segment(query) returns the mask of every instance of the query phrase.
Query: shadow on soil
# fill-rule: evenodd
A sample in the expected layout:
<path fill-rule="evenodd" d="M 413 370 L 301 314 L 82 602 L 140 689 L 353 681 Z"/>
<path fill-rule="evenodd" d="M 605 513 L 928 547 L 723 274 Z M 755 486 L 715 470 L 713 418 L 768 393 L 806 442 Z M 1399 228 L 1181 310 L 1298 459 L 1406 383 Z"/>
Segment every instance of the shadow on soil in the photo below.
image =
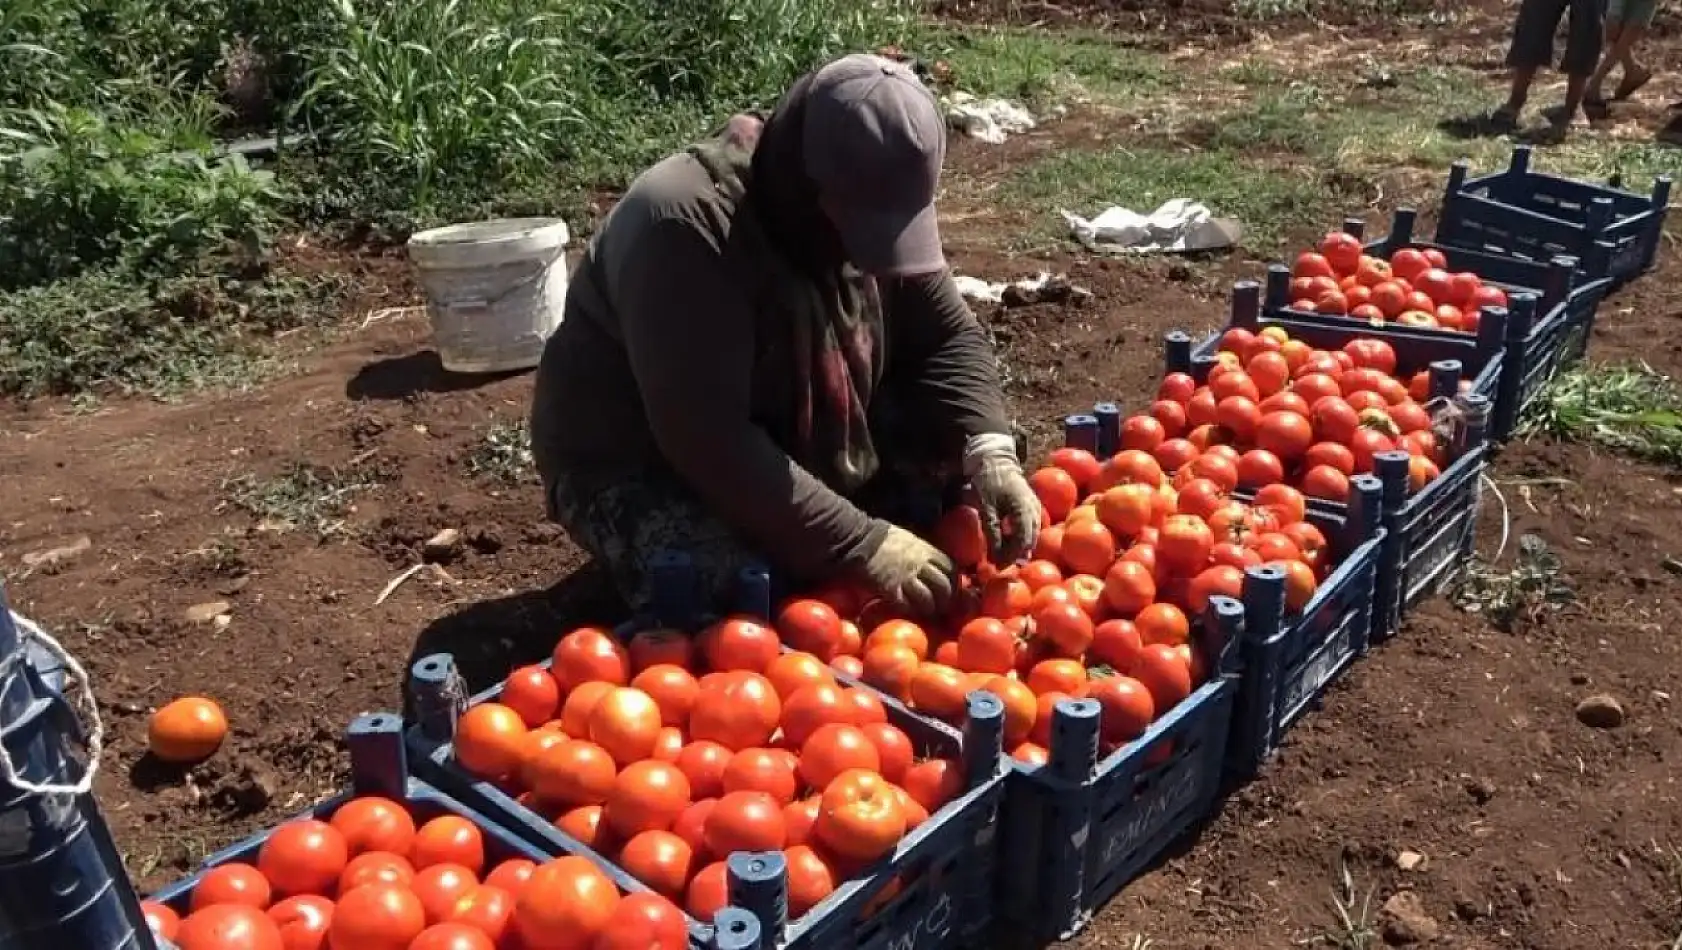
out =
<path fill-rule="evenodd" d="M 503 679 L 513 667 L 547 659 L 563 632 L 586 623 L 618 623 L 629 612 L 605 573 L 591 564 L 586 564 L 552 586 L 471 604 L 428 625 L 418 637 L 409 660 L 410 667 L 422 658 L 439 653 L 450 653 L 470 692 L 477 692 Z M 412 715 L 409 698 L 405 689 L 405 712 Z"/>
<path fill-rule="evenodd" d="M 438 353 L 433 350 L 424 350 L 409 355 L 378 360 L 362 367 L 346 384 L 346 397 L 354 401 L 376 400 L 389 401 L 406 400 L 423 393 L 448 393 L 469 390 L 516 376 L 525 371 L 478 374 L 452 373 L 443 367 Z"/>

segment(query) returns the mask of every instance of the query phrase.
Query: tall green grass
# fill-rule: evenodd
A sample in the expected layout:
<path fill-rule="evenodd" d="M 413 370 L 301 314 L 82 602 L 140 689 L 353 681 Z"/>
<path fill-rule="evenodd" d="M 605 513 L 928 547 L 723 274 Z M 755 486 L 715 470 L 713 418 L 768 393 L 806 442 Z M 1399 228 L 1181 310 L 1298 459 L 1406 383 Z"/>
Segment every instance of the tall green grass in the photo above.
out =
<path fill-rule="evenodd" d="M 650 161 L 738 109 L 769 106 L 796 76 L 836 53 L 904 42 L 916 31 L 914 0 L 0 0 L 0 363 L 0 394 L 48 392 L 217 376 L 202 369 L 209 354 L 253 327 L 192 310 L 183 318 L 175 296 L 180 281 L 252 268 L 280 229 L 347 218 L 398 221 L 400 228 L 497 208 L 539 213 L 575 207 L 591 185 L 621 183 Z M 278 165 L 259 169 L 217 153 L 215 140 L 279 124 L 286 146 Z M 145 337 L 151 325 L 162 348 L 126 348 L 81 324 L 100 313 L 119 314 L 124 333 Z M 235 306 L 242 291 L 207 298 Z"/>

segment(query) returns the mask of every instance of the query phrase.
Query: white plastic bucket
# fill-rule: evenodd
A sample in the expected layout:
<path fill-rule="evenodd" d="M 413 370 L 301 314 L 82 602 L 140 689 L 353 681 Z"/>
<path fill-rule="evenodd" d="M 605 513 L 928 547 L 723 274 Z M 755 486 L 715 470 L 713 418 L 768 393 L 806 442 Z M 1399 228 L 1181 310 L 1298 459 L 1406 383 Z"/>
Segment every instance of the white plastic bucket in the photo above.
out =
<path fill-rule="evenodd" d="M 415 233 L 408 241 L 408 252 L 427 296 L 430 321 L 439 358 L 445 370 L 462 373 L 502 372 L 532 368 L 539 362 L 545 341 L 561 322 L 568 281 L 564 252 L 570 236 L 563 220 L 548 218 L 516 218 L 455 225 Z"/>

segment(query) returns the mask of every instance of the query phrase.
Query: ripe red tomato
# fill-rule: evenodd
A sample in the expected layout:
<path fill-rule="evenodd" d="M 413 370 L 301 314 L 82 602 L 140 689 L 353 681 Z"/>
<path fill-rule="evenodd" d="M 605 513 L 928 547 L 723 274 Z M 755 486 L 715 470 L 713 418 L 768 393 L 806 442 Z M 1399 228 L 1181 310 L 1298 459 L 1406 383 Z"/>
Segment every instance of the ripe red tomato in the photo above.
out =
<path fill-rule="evenodd" d="M 722 782 L 723 792 L 750 791 L 766 792 L 783 804 L 794 800 L 798 785 L 794 766 L 789 761 L 783 749 L 753 748 L 734 753 L 726 766 Z"/>
<path fill-rule="evenodd" d="M 1345 473 L 1329 465 L 1321 464 L 1309 468 L 1302 476 L 1300 488 L 1307 497 L 1331 501 L 1346 502 L 1349 495 L 1349 480 Z"/>
<path fill-rule="evenodd" d="M 1471 295 L 1469 309 L 1481 312 L 1484 307 L 1499 307 L 1504 308 L 1508 306 L 1508 296 L 1504 291 L 1494 286 L 1485 284 L 1479 286 Z"/>
<path fill-rule="evenodd" d="M 1154 700 L 1145 686 L 1137 680 L 1125 675 L 1095 677 L 1088 686 L 1088 697 L 1100 703 L 1100 740 L 1107 745 L 1122 744 L 1138 738 L 1146 732 L 1156 715 Z"/>
<path fill-rule="evenodd" d="M 1190 400 L 1198 387 L 1194 378 L 1186 373 L 1175 372 L 1166 374 L 1159 385 L 1156 396 L 1157 400 L 1167 400 L 1185 404 Z"/>
<path fill-rule="evenodd" d="M 914 766 L 907 772 L 901 787 L 920 805 L 931 814 L 938 812 L 940 808 L 959 797 L 964 792 L 964 777 L 961 765 L 952 759 L 929 759 Z"/>
<path fill-rule="evenodd" d="M 485 863 L 484 841 L 482 832 L 468 820 L 459 816 L 445 815 L 428 821 L 418 830 L 411 858 L 412 863 L 417 871 L 434 864 L 451 863 L 466 867 L 476 875 L 482 871 Z"/>
<path fill-rule="evenodd" d="M 1298 256 L 1292 271 L 1292 276 L 1296 278 L 1335 277 L 1334 269 L 1323 254 L 1312 252 L 1306 252 Z"/>
<path fill-rule="evenodd" d="M 1190 668 L 1176 648 L 1162 643 L 1145 646 L 1130 675 L 1150 693 L 1157 715 L 1164 714 L 1189 696 L 1192 688 Z"/>
<path fill-rule="evenodd" d="M 345 803 L 331 816 L 330 823 L 343 837 L 352 857 L 371 851 L 407 855 L 412 847 L 416 831 L 415 823 L 406 808 L 391 799 L 375 796 L 362 796 Z"/>
<path fill-rule="evenodd" d="M 728 904 L 728 874 L 725 862 L 719 861 L 704 867 L 690 883 L 685 899 L 685 908 L 690 917 L 706 921 L 712 921 L 716 913 Z"/>
<path fill-rule="evenodd" d="M 788 876 L 789 919 L 798 919 L 834 891 L 840 878 L 836 870 L 813 848 L 805 846 L 794 846 L 789 848 L 785 854 Z"/>
<path fill-rule="evenodd" d="M 1075 481 L 1081 492 L 1087 491 L 1099 472 L 1100 463 L 1089 451 L 1065 446 L 1052 452 L 1049 460 L 1051 464 L 1067 472 Z"/>
<path fill-rule="evenodd" d="M 370 851 L 359 855 L 348 862 L 339 879 L 337 893 L 344 893 L 364 884 L 375 883 L 390 883 L 408 886 L 415 876 L 414 869 L 408 860 L 399 854 L 379 851 Z"/>
<path fill-rule="evenodd" d="M 1421 250 L 1414 248 L 1402 248 L 1392 255 L 1389 262 L 1393 273 L 1398 277 L 1415 285 L 1416 287 L 1420 285 L 1419 275 L 1433 266 L 1430 261 Z"/>
<path fill-rule="evenodd" d="M 174 941 L 179 950 L 284 950 L 281 934 L 273 921 L 261 909 L 245 904 L 232 903 L 212 905 L 196 910 L 181 922 Z"/>
<path fill-rule="evenodd" d="M 487 882 L 472 888 L 456 902 L 446 918 L 447 922 L 469 926 L 485 934 L 495 943 L 500 945 L 511 932 L 514 907 L 513 892 Z"/>
<path fill-rule="evenodd" d="M 439 922 L 449 918 L 458 901 L 479 885 L 474 872 L 464 866 L 449 864 L 435 864 L 419 871 L 410 885 L 410 889 L 420 900 L 429 924 Z"/>
<path fill-rule="evenodd" d="M 782 704 L 771 682 L 757 673 L 738 672 L 729 674 L 709 687 L 704 685 L 691 716 L 690 733 L 692 739 L 717 741 L 733 751 L 765 745 L 778 725 Z"/>
<path fill-rule="evenodd" d="M 328 823 L 312 819 L 289 821 L 275 829 L 259 850 L 257 868 L 280 893 L 293 895 L 330 893 L 344 871 L 349 859 L 349 852 L 344 836 Z"/>
<path fill-rule="evenodd" d="M 193 891 L 189 909 L 194 912 L 217 904 L 238 904 L 264 910 L 270 905 L 272 898 L 272 883 L 254 866 L 239 862 L 230 862 L 211 869 L 203 874 Z"/>
<path fill-rule="evenodd" d="M 510 708 L 494 701 L 472 706 L 458 721 L 455 739 L 456 758 L 463 768 L 479 777 L 496 780 L 513 774 L 521 764 L 528 730 L 520 715 Z"/>
<path fill-rule="evenodd" d="M 669 900 L 656 894 L 636 893 L 627 895 L 618 902 L 612 914 L 589 950 L 684 950 L 688 945 L 687 925 L 681 910 Z"/>
<path fill-rule="evenodd" d="M 1363 250 L 1360 240 L 1347 232 L 1339 231 L 1328 232 L 1320 246 L 1320 253 L 1338 274 L 1353 274 L 1361 262 Z"/>
<path fill-rule="evenodd" d="M 140 906 L 148 927 L 157 937 L 174 942 L 182 919 L 173 909 L 166 905 L 152 900 L 142 900 Z"/>
<path fill-rule="evenodd" d="M 620 852 L 618 862 L 628 872 L 658 893 L 668 897 L 680 897 L 689 879 L 695 858 L 693 848 L 680 836 L 670 831 L 650 830 L 642 832 L 631 838 Z"/>
<path fill-rule="evenodd" d="M 708 854 L 725 857 L 736 851 L 762 851 L 779 850 L 785 846 L 787 831 L 783 804 L 769 794 L 757 791 L 730 792 L 719 799 L 707 815 L 703 830 L 703 836 Z"/>
<path fill-rule="evenodd" d="M 874 861 L 889 853 L 906 834 L 907 815 L 895 788 L 873 770 L 853 769 L 840 774 L 823 791 L 819 815 L 813 830 L 815 837 L 833 853 L 845 859 L 862 862 Z"/>
<path fill-rule="evenodd" d="M 327 941 L 335 904 L 325 897 L 317 895 L 299 895 L 277 903 L 267 911 L 268 916 L 275 924 L 281 936 L 283 950 L 327 950 Z"/>
<path fill-rule="evenodd" d="M 537 864 L 529 859 L 516 858 L 500 862 L 485 878 L 484 885 L 497 888 L 511 895 L 518 893 L 536 870 Z"/>
<path fill-rule="evenodd" d="M 335 908 L 330 927 L 330 946 L 337 950 L 352 948 L 356 950 L 404 950 L 426 929 L 426 914 L 420 898 L 407 888 L 389 884 L 368 884 L 341 896 Z"/>
<path fill-rule="evenodd" d="M 626 649 L 631 671 L 637 673 L 656 665 L 667 664 L 690 670 L 694 665 L 696 651 L 694 641 L 685 632 L 663 628 L 652 628 L 640 631 L 631 637 Z"/>
<path fill-rule="evenodd" d="M 1053 522 L 1063 521 L 1079 501 L 1080 491 L 1075 479 L 1063 469 L 1053 466 L 1037 470 L 1029 478 L 1029 484 L 1045 510 L 1046 516 Z"/>
<path fill-rule="evenodd" d="M 629 655 L 610 631 L 595 627 L 581 627 L 564 636 L 557 644 L 553 652 L 551 671 L 563 693 L 570 693 L 583 683 L 595 681 L 618 685 L 628 684 L 631 674 Z"/>
<path fill-rule="evenodd" d="M 610 691 L 597 702 L 591 712 L 588 727 L 588 738 L 608 752 L 618 766 L 624 767 L 651 756 L 664 721 L 662 710 L 650 695 L 639 689 L 621 686 Z"/>
<path fill-rule="evenodd" d="M 1438 302 L 1446 302 L 1463 309 L 1467 309 L 1482 282 L 1478 275 L 1468 272 L 1454 274 L 1451 278 L 1447 299 Z"/>
<path fill-rule="evenodd" d="M 875 747 L 861 729 L 853 725 L 833 723 L 820 727 L 801 747 L 799 766 L 800 776 L 811 788 L 824 788 L 840 774 L 851 769 L 860 769 L 876 772 L 881 768 L 880 756 Z"/>
<path fill-rule="evenodd" d="M 898 784 L 913 763 L 915 750 L 907 734 L 897 727 L 887 723 L 867 723 L 858 727 L 875 748 L 878 754 L 881 774 L 891 782 Z"/>
<path fill-rule="evenodd" d="M 427 928 L 409 945 L 408 950 L 496 950 L 495 945 L 487 935 L 465 924 L 453 923 L 440 923 Z"/>
<path fill-rule="evenodd" d="M 611 879 L 586 858 L 565 856 L 541 865 L 516 899 L 515 916 L 516 930 L 528 950 L 555 950 L 589 945 L 612 921 L 621 896 Z"/>
<path fill-rule="evenodd" d="M 644 760 L 630 765 L 620 772 L 604 805 L 603 819 L 612 830 L 628 839 L 644 830 L 667 830 L 691 801 L 691 791 L 683 772 L 670 763 L 653 760 Z"/>
<path fill-rule="evenodd" d="M 799 599 L 787 603 L 779 613 L 776 622 L 776 631 L 792 649 L 815 655 L 826 663 L 838 655 L 842 637 L 841 618 L 830 605 L 819 600 Z"/>

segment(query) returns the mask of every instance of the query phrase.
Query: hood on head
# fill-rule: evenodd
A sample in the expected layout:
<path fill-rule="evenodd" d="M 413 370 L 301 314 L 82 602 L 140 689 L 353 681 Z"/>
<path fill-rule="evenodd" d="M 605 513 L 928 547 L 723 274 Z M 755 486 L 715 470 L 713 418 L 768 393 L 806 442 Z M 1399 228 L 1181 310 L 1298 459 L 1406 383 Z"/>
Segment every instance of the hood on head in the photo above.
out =
<path fill-rule="evenodd" d="M 751 204 L 775 242 L 798 266 L 813 271 L 832 267 L 845 258 L 839 235 L 820 207 L 817 188 L 807 172 L 804 151 L 805 107 L 815 71 L 800 78 L 784 95 L 766 121 L 752 160 L 752 185 L 749 191 Z"/>

